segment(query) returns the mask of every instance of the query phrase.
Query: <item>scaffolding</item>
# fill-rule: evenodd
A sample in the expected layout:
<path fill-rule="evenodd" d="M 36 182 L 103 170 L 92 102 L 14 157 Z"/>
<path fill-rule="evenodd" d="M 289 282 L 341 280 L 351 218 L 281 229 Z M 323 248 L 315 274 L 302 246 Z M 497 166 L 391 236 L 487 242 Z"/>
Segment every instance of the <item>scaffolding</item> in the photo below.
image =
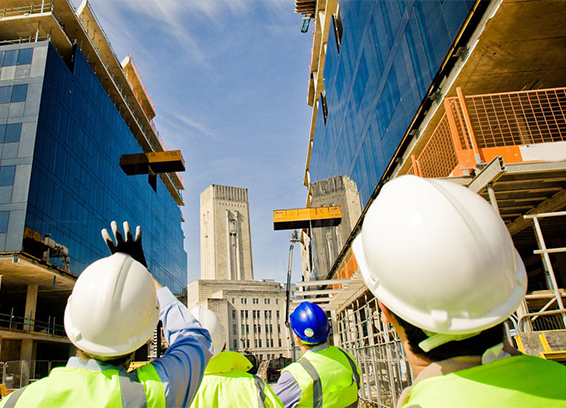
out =
<path fill-rule="evenodd" d="M 411 370 L 400 340 L 392 326 L 381 321 L 377 300 L 371 293 L 366 293 L 336 315 L 336 324 L 338 329 L 333 342 L 349 352 L 357 362 L 361 372 L 361 380 L 359 394 L 362 406 L 385 408 L 390 408 L 394 407 L 403 389 L 411 384 L 413 380 L 413 374 Z"/>

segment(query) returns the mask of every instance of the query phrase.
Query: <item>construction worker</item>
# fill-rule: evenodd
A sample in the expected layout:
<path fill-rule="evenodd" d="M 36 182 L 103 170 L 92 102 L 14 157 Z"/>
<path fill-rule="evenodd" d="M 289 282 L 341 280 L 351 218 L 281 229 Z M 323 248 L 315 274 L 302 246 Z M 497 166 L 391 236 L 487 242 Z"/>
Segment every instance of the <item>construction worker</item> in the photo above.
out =
<path fill-rule="evenodd" d="M 209 332 L 213 341 L 214 356 L 207 365 L 201 385 L 190 408 L 206 408 L 231 407 L 238 408 L 242 407 L 259 408 L 283 408 L 282 403 L 274 393 L 260 377 L 246 372 L 252 368 L 252 364 L 246 357 L 239 353 L 230 351 L 222 351 L 225 347 L 226 338 L 224 330 L 215 313 L 208 309 L 201 307 L 195 307 L 190 311 Z"/>
<path fill-rule="evenodd" d="M 304 354 L 299 361 L 292 363 L 283 370 L 274 390 L 283 403 L 285 407 L 341 408 L 357 406 L 360 377 L 360 371 L 354 359 L 345 351 L 327 344 L 330 327 L 326 314 L 318 305 L 304 301 L 290 314 L 290 323 L 296 340 Z"/>
<path fill-rule="evenodd" d="M 65 310 L 64 325 L 68 337 L 77 348 L 77 356 L 69 359 L 66 367 L 56 368 L 46 377 L 12 393 L 0 403 L 0 407 L 184 407 L 189 405 L 197 391 L 206 365 L 211 356 L 211 341 L 207 330 L 202 328 L 185 306 L 178 301 L 167 288 L 163 288 L 147 271 L 141 241 L 141 230 L 139 226 L 134 240 L 128 224 L 124 222 L 125 241 L 114 221 L 112 227 L 117 243 L 113 242 L 107 231 L 103 229 L 103 235 L 113 255 L 95 262 L 85 269 L 77 280 Z M 170 346 L 164 356 L 130 373 L 126 371 L 136 351 L 152 337 L 159 319 L 162 321 L 164 334 Z"/>
<path fill-rule="evenodd" d="M 524 265 L 501 218 L 488 202 L 468 189 L 449 181 L 425 179 L 414 176 L 402 176 L 386 184 L 368 210 L 359 233 L 353 244 L 353 251 L 366 284 L 376 297 L 382 312 L 382 321 L 393 325 L 398 334 L 416 378 L 412 387 L 404 390 L 398 402 L 398 407 L 462 407 L 566 407 L 566 367 L 558 363 L 519 353 L 505 341 L 503 323 L 518 307 L 526 293 L 527 279 Z"/>

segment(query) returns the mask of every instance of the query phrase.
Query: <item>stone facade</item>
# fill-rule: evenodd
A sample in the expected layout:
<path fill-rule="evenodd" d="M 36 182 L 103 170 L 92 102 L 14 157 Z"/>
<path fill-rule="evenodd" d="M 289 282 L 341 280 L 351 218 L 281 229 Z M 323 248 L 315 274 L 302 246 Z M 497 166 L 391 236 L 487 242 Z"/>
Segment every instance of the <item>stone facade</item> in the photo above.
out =
<path fill-rule="evenodd" d="M 341 206 L 342 219 L 340 225 L 332 227 L 313 228 L 312 234 L 313 262 L 313 269 L 317 279 L 326 279 L 329 271 L 356 223 L 361 215 L 361 206 L 359 194 L 355 182 L 346 176 L 337 176 L 312 183 L 311 190 L 312 196 L 311 207 Z M 302 268 L 308 272 L 304 277 L 306 281 L 312 280 L 311 273 L 308 268 Z M 308 251 L 308 245 L 301 248 Z M 305 259 L 307 256 L 303 256 L 303 263 Z"/>
<path fill-rule="evenodd" d="M 285 325 L 285 310 L 286 294 L 283 287 L 279 283 L 271 281 L 263 281 L 243 282 L 224 280 L 199 280 L 189 284 L 188 292 L 189 308 L 200 306 L 210 309 L 216 313 L 226 331 L 226 349 L 231 351 L 246 352 L 253 354 L 261 361 L 281 357 L 292 357 L 290 330 Z M 298 348 L 296 352 L 299 355 Z"/>
<path fill-rule="evenodd" d="M 244 188 L 218 185 L 210 185 L 201 195 L 200 201 L 201 219 L 201 279 L 240 280 L 253 280 L 253 270 L 248 194 L 248 190 Z"/>

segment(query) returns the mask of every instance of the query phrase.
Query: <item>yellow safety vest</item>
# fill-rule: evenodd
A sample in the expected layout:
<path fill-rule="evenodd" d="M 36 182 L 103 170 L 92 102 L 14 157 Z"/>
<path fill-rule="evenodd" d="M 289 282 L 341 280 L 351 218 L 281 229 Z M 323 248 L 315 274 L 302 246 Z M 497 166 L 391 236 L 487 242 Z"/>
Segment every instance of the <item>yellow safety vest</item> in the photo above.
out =
<path fill-rule="evenodd" d="M 296 407 L 333 408 L 340 408 L 357 406 L 360 372 L 355 362 L 349 354 L 333 345 L 319 351 L 305 353 L 299 361 L 291 364 L 282 371 L 289 371 L 300 387 L 303 396 Z"/>
<path fill-rule="evenodd" d="M 525 408 L 538 407 L 545 408 L 566 407 L 566 367 L 558 363 L 526 355 L 505 358 L 486 364 L 440 376 L 431 377 L 418 382 L 412 388 L 408 402 L 402 407 L 441 408 L 449 407 L 468 408 L 494 407 L 503 408 Z"/>
<path fill-rule="evenodd" d="M 39 407 L 48 407 L 52 408 L 63 407 L 99 408 L 144 407 L 165 407 L 166 405 L 163 385 L 155 369 L 150 363 L 130 373 L 113 369 L 98 371 L 93 371 L 82 368 L 72 368 L 62 367 L 53 369 L 49 376 L 31 384 L 12 393 L 0 402 L 0 408 Z"/>
<path fill-rule="evenodd" d="M 244 407 L 249 408 L 283 408 L 283 404 L 271 389 L 259 377 L 245 372 L 253 366 L 246 357 L 236 352 L 225 351 L 212 358 L 207 365 L 202 382 L 190 407 L 195 408 L 227 408 L 232 407 L 237 408 Z"/>

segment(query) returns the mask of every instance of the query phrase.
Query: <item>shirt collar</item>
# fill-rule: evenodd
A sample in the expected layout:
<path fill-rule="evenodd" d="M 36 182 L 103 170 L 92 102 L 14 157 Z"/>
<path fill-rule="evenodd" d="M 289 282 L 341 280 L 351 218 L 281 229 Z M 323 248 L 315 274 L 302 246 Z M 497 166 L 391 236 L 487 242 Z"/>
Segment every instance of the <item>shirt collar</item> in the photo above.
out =
<path fill-rule="evenodd" d="M 125 370 L 125 368 L 121 366 L 118 367 L 110 365 L 103 365 L 98 361 L 93 359 L 89 359 L 84 361 L 74 356 L 75 357 L 70 357 L 66 365 L 67 368 L 81 368 L 86 369 L 92 371 L 102 371 L 111 369 L 118 370 Z"/>
<path fill-rule="evenodd" d="M 322 344 L 321 344 L 306 350 L 305 354 L 309 352 L 316 352 L 320 351 L 329 347 L 327 342 L 326 342 Z"/>

